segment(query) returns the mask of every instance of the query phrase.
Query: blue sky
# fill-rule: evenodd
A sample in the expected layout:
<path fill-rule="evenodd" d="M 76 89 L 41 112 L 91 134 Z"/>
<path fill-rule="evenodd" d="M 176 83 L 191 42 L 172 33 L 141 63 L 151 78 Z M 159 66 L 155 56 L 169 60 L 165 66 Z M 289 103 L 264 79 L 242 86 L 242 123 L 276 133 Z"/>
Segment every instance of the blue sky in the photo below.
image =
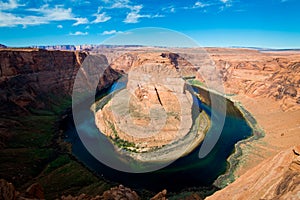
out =
<path fill-rule="evenodd" d="M 178 1 L 164 0 L 80 0 L 0 0 L 0 43 L 11 46 L 47 45 L 64 44 L 100 44 L 106 39 L 118 33 L 123 33 L 132 29 L 146 27 L 159 27 L 174 30 L 185 34 L 197 41 L 202 46 L 244 46 L 278 48 L 300 48 L 300 0 L 294 0 L 182 0 Z"/>

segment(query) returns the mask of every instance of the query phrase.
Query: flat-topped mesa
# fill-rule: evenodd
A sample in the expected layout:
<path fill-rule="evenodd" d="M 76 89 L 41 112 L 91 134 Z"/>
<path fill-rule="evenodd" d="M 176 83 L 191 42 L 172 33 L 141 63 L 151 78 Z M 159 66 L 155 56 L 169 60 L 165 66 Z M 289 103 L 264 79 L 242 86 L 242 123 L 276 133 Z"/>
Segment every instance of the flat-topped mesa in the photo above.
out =
<path fill-rule="evenodd" d="M 110 65 L 114 70 L 122 72 L 127 74 L 130 71 L 140 67 L 147 64 L 155 65 L 159 64 L 165 68 L 163 69 L 168 69 L 175 70 L 183 76 L 194 76 L 198 69 L 185 58 L 184 54 L 180 54 L 169 52 L 165 49 L 162 51 L 148 51 L 142 50 L 123 53 L 120 57 L 119 53 L 114 52 L 113 56 L 106 53 L 104 54 L 108 56 L 108 60 L 111 62 Z"/>
<path fill-rule="evenodd" d="M 142 66 L 134 69 L 129 72 L 128 77 L 127 89 L 132 92 L 136 89 L 138 85 L 147 84 L 152 84 L 153 86 L 158 85 L 163 85 L 169 90 L 171 90 L 176 93 L 184 93 L 186 85 L 185 86 L 185 82 L 181 77 L 181 76 L 175 69 L 169 68 L 163 65 L 159 64 L 146 64 Z"/>
<path fill-rule="evenodd" d="M 193 102 L 191 93 L 187 90 L 185 82 L 176 71 L 159 64 L 146 64 L 129 72 L 128 77 L 128 81 L 126 89 L 117 92 L 107 104 L 100 110 L 96 114 L 96 123 L 101 132 L 114 140 L 120 140 L 128 142 L 130 147 L 129 150 L 134 150 L 140 152 L 148 151 L 155 148 L 159 148 L 172 143 L 180 139 L 188 134 L 193 124 L 192 115 L 192 110 Z"/>

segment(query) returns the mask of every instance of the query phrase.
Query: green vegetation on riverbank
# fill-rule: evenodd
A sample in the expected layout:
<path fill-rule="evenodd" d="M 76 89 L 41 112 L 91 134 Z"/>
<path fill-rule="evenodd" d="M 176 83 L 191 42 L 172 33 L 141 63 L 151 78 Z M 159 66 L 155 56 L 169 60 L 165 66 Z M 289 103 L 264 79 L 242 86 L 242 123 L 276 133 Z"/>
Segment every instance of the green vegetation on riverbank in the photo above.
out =
<path fill-rule="evenodd" d="M 196 86 L 206 87 L 206 84 L 205 83 L 200 81 L 196 79 L 190 79 L 186 81 L 191 85 Z"/>

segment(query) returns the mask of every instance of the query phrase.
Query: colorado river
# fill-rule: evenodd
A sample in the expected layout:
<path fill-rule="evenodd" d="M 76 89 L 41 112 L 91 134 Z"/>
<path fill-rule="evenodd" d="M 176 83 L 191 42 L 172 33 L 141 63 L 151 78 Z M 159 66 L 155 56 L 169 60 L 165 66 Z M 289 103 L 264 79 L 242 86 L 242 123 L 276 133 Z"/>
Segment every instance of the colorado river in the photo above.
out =
<path fill-rule="evenodd" d="M 80 161 L 97 174 L 108 180 L 122 184 L 135 189 L 145 189 L 156 192 L 165 189 L 174 192 L 193 187 L 209 187 L 220 175 L 225 173 L 228 167 L 227 159 L 234 151 L 235 144 L 239 141 L 247 138 L 252 135 L 252 130 L 236 107 L 229 100 L 227 103 L 227 112 L 225 118 L 225 123 L 220 137 L 213 149 L 205 158 L 199 159 L 198 154 L 201 144 L 188 155 L 180 158 L 168 166 L 155 172 L 143 173 L 126 173 L 115 170 L 103 164 L 93 157 L 86 149 L 79 138 L 71 116 L 69 117 L 68 122 L 67 129 L 65 133 L 67 139 L 66 140 L 72 144 L 72 152 Z M 94 118 L 86 118 L 79 126 L 89 134 L 101 134 L 97 128 L 93 119 Z M 106 95 L 123 86 L 114 84 L 112 87 L 102 93 L 102 95 Z M 210 117 L 211 111 L 210 106 L 202 103 L 198 104 Z M 208 136 L 215 126 L 219 125 L 213 121 L 210 129 L 207 133 Z M 197 88 L 193 88 L 197 91 Z M 91 115 L 93 115 L 91 110 Z"/>

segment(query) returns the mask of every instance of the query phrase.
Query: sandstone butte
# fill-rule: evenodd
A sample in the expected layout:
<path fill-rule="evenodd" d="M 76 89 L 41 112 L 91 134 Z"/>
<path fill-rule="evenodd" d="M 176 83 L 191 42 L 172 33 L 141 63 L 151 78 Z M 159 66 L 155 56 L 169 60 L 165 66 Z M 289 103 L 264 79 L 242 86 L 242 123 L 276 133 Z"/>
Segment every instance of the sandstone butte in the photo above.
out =
<path fill-rule="evenodd" d="M 102 133 L 110 137 L 114 141 L 120 140 L 125 141 L 131 145 L 125 148 L 127 150 L 137 152 L 129 154 L 137 159 L 144 161 L 149 161 L 155 159 L 155 161 L 164 161 L 173 160 L 193 150 L 203 139 L 209 127 L 209 121 L 208 116 L 193 104 L 193 98 L 188 86 L 176 69 L 174 64 L 170 63 L 169 58 L 163 59 L 151 60 L 145 62 L 140 66 L 134 68 L 128 72 L 128 79 L 126 88 L 116 93 L 108 103 L 103 108 L 96 112 L 96 124 Z M 195 124 L 193 124 L 192 114 L 192 110 L 199 110 L 195 119 Z M 144 152 L 155 151 L 148 155 Z M 143 152 L 143 154 L 138 154 L 138 152 Z M 120 149 L 125 149 L 121 146 Z"/>
<path fill-rule="evenodd" d="M 264 137 L 241 144 L 242 156 L 238 157 L 239 163 L 234 173 L 236 181 L 208 198 L 212 199 L 230 194 L 230 199 L 286 199 L 299 198 L 299 148 L 293 148 L 299 145 L 300 137 L 299 133 L 300 129 L 300 53 L 296 51 L 261 52 L 256 50 L 242 49 L 206 48 L 206 50 L 216 66 L 218 76 L 222 78 L 227 96 L 245 108 L 256 120 L 261 130 L 255 130 L 255 133 L 263 133 Z M 5 149 L 12 135 L 11 128 L 19 124 L 19 122 L 5 119 L 9 116 L 24 115 L 29 113 L 28 108 L 45 108 L 49 103 L 42 97 L 46 94 L 61 93 L 67 96 L 70 95 L 74 77 L 80 65 L 86 54 L 82 53 L 17 49 L 2 49 L 0 53 L 1 75 L 0 83 L 1 101 L 1 152 L 10 153 Z M 109 62 L 114 61 L 110 66 L 118 72 L 128 72 L 128 70 L 141 65 L 148 60 L 155 62 L 158 58 L 170 65 L 177 67 L 183 66 L 187 75 L 192 75 L 201 80 L 201 76 L 195 72 L 202 66 L 191 66 L 175 54 L 165 54 L 165 49 L 156 49 L 159 53 L 147 53 L 142 48 L 130 49 L 101 50 L 107 57 Z M 1 172 L 1 176 L 14 181 L 29 181 L 29 179 L 21 180 L 17 174 L 26 173 L 23 169 L 6 169 L 10 171 Z M 103 87 L 112 83 L 118 76 L 112 69 L 108 69 L 106 76 L 101 82 Z M 173 49 L 172 52 L 184 52 L 191 60 L 199 55 L 198 49 Z M 248 189 L 253 192 L 249 194 Z M 12 176 L 17 177 L 12 180 Z M 43 191 L 47 193 L 47 188 Z"/>
<path fill-rule="evenodd" d="M 138 144 L 143 148 L 161 147 L 187 134 L 192 124 L 191 112 L 192 106 L 191 102 L 192 98 L 190 92 L 185 93 L 185 85 L 184 80 L 173 75 L 162 75 L 165 73 L 170 72 L 170 70 L 164 70 L 163 66 L 140 66 L 139 70 L 131 71 L 128 76 L 128 81 L 126 89 L 119 92 L 113 96 L 111 101 L 102 109 L 96 113 L 96 120 L 99 124 L 99 129 L 105 134 L 114 138 L 114 131 L 115 129 L 120 139 Z M 157 75 L 157 68 L 161 68 L 160 73 Z M 155 116 L 151 116 L 151 108 L 153 112 Z M 181 123 L 185 120 L 185 124 Z M 146 72 L 151 70 L 151 73 Z"/>

